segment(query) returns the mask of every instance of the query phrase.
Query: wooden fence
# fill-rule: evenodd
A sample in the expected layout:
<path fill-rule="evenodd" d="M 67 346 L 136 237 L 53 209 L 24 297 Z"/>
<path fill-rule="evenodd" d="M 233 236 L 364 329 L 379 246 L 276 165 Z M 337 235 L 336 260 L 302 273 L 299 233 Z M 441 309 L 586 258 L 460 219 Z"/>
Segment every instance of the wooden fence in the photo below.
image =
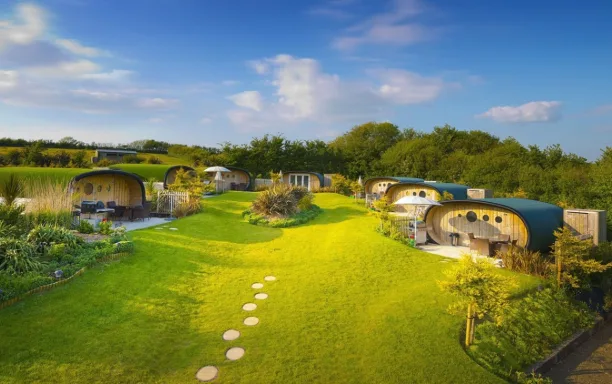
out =
<path fill-rule="evenodd" d="M 188 192 L 176 192 L 163 190 L 157 192 L 158 197 L 157 204 L 157 213 L 168 214 L 173 214 L 175 208 L 179 205 L 185 203 L 189 202 L 189 196 Z"/>
<path fill-rule="evenodd" d="M 262 186 L 272 185 L 273 183 L 272 179 L 268 179 L 256 178 L 255 181 L 255 187 Z"/>

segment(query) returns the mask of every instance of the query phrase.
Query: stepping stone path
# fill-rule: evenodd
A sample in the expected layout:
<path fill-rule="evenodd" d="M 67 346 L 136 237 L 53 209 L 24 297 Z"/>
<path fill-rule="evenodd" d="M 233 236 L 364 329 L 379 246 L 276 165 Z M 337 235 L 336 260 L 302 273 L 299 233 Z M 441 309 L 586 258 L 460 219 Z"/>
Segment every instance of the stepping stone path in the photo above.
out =
<path fill-rule="evenodd" d="M 202 368 L 196 373 L 196 377 L 199 381 L 208 382 L 213 380 L 217 377 L 218 373 L 218 369 L 214 366 L 206 366 Z"/>
<path fill-rule="evenodd" d="M 258 324 L 259 323 L 259 319 L 256 317 L 248 317 L 244 320 L 244 324 L 248 326 L 253 326 Z"/>
<path fill-rule="evenodd" d="M 268 298 L 268 294 L 264 293 L 256 293 L 254 297 L 259 300 L 264 300 Z"/>
<path fill-rule="evenodd" d="M 276 277 L 274 276 L 268 276 L 264 277 L 264 280 L 267 281 L 275 281 L 276 279 Z"/>
<path fill-rule="evenodd" d="M 169 229 L 174 231 L 178 230 L 178 228 L 169 228 Z"/>
<path fill-rule="evenodd" d="M 240 347 L 234 347 L 227 350 L 226 355 L 227 359 L 234 361 L 239 359 L 243 357 L 245 353 L 244 349 Z"/>
<path fill-rule="evenodd" d="M 164 229 L 160 227 L 158 227 L 154 229 L 158 230 L 162 230 Z"/>
<path fill-rule="evenodd" d="M 232 341 L 238 339 L 240 335 L 240 333 L 239 331 L 234 329 L 231 329 L 224 332 L 223 337 L 224 340 L 228 341 Z"/>
<path fill-rule="evenodd" d="M 242 309 L 246 311 L 252 311 L 256 309 L 257 307 L 257 305 L 253 303 L 247 303 L 243 305 Z"/>
<path fill-rule="evenodd" d="M 263 284 L 261 283 L 255 283 L 250 286 L 254 289 L 259 289 L 263 288 Z"/>

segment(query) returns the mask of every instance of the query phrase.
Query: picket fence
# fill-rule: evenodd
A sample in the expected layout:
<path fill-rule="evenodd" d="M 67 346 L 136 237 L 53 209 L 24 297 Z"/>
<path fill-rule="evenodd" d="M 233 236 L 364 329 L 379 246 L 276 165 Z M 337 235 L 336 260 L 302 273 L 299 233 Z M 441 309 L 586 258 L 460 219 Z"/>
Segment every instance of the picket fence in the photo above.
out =
<path fill-rule="evenodd" d="M 189 202 L 189 196 L 188 192 L 182 191 L 181 192 L 164 190 L 157 192 L 157 213 L 166 214 L 173 214 L 175 208 L 179 205 L 185 203 Z"/>

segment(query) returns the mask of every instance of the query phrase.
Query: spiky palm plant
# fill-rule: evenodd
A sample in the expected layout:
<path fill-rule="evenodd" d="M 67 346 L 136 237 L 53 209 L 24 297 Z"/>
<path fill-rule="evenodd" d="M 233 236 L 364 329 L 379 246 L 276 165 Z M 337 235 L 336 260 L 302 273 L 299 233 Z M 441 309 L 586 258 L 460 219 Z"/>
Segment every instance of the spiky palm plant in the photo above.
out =
<path fill-rule="evenodd" d="M 7 179 L 0 185 L 0 197 L 4 198 L 4 203 L 8 206 L 13 205 L 16 199 L 22 195 L 23 191 L 23 183 L 21 179 L 15 174 L 11 173 Z"/>

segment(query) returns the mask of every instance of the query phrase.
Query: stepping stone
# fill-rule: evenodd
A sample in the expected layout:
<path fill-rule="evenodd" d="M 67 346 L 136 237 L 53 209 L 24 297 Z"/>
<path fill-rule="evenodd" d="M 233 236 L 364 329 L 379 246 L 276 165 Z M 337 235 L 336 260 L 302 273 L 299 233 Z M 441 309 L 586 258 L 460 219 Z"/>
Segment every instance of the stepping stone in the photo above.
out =
<path fill-rule="evenodd" d="M 238 360 L 244 356 L 245 352 L 244 348 L 238 347 L 234 347 L 227 350 L 226 355 L 227 359 L 231 360 L 233 361 Z"/>
<path fill-rule="evenodd" d="M 256 293 L 254 297 L 259 300 L 264 300 L 268 298 L 268 294 L 264 293 Z"/>
<path fill-rule="evenodd" d="M 228 341 L 232 341 L 238 339 L 240 335 L 240 333 L 239 331 L 234 329 L 231 329 L 224 332 L 223 337 L 224 340 Z"/>
<path fill-rule="evenodd" d="M 169 229 L 174 231 L 178 230 L 178 228 L 169 228 Z"/>
<path fill-rule="evenodd" d="M 244 324 L 248 326 L 253 326 L 258 324 L 259 323 L 259 319 L 256 317 L 248 317 L 244 320 Z"/>
<path fill-rule="evenodd" d="M 218 373 L 218 369 L 214 366 L 206 366 L 202 368 L 196 373 L 196 379 L 203 382 L 208 382 L 213 380 L 217 377 Z"/>
<path fill-rule="evenodd" d="M 259 289 L 263 288 L 263 284 L 261 283 L 255 283 L 250 286 L 254 289 Z"/>
<path fill-rule="evenodd" d="M 246 311 L 252 311 L 256 309 L 257 307 L 257 305 L 253 303 L 247 303 L 243 305 L 242 309 Z"/>
<path fill-rule="evenodd" d="M 164 229 L 160 227 L 158 227 L 154 229 L 158 230 L 162 230 Z"/>
<path fill-rule="evenodd" d="M 276 277 L 274 276 L 269 275 L 271 276 L 267 276 L 263 279 L 266 281 L 275 281 L 276 279 Z"/>

